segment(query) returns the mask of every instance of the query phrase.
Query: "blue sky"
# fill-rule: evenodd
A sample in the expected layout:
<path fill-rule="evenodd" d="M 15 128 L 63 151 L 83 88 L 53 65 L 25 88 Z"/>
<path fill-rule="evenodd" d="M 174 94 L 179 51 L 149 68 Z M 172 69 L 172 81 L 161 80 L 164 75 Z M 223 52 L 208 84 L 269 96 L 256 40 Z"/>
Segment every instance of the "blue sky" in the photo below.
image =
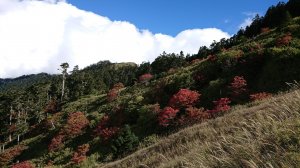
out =
<path fill-rule="evenodd" d="M 154 33 L 162 33 L 174 36 L 180 32 L 187 29 L 202 28 L 215 27 L 221 29 L 226 32 L 233 34 L 237 32 L 239 25 L 243 23 L 246 18 L 253 17 L 249 14 L 254 13 L 264 14 L 270 5 L 275 5 L 281 1 L 275 0 L 269 0 L 265 1 L 259 0 L 211 0 L 207 1 L 199 0 L 68 0 L 68 2 L 78 7 L 78 8 L 93 12 L 103 16 L 106 16 L 112 20 L 129 21 L 141 29 L 147 29 Z"/>

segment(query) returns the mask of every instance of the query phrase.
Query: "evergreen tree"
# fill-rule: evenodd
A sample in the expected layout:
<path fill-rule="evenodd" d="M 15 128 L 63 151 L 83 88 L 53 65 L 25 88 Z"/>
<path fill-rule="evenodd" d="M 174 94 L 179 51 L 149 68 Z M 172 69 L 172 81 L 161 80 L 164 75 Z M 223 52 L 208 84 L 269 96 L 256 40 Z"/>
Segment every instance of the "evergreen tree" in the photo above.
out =
<path fill-rule="evenodd" d="M 287 10 L 288 10 L 292 17 L 295 17 L 300 16 L 300 0 L 289 0 L 286 5 Z"/>
<path fill-rule="evenodd" d="M 165 72 L 172 68 L 175 68 L 180 67 L 186 64 L 186 61 L 183 55 L 182 55 L 183 53 L 180 55 L 174 53 L 170 54 L 167 54 L 166 52 L 163 52 L 162 54 L 153 61 L 151 65 L 152 69 L 152 71 L 154 74 L 158 74 L 162 72 Z"/>
<path fill-rule="evenodd" d="M 69 68 L 69 64 L 67 63 L 63 63 L 60 65 L 62 69 L 61 68 L 62 74 L 62 80 L 63 78 L 62 82 L 61 101 L 63 100 L 65 92 L 65 84 L 67 73 L 68 75 L 67 69 Z"/>
<path fill-rule="evenodd" d="M 139 141 L 138 142 L 138 137 L 132 132 L 130 126 L 126 124 L 123 130 L 117 138 L 112 141 L 112 143 L 111 147 L 113 151 L 114 157 L 117 157 L 125 154 L 134 150 L 137 146 Z"/>

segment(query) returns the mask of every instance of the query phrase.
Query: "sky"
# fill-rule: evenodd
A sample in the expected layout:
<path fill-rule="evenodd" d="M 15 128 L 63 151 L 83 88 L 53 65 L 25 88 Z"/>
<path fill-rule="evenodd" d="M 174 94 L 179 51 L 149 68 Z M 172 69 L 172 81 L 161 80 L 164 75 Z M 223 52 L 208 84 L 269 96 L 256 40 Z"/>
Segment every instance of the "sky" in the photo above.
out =
<path fill-rule="evenodd" d="M 43 72 L 50 73 L 59 73 L 57 69 L 61 63 L 68 62 L 72 67 L 76 65 L 82 68 L 102 60 L 109 60 L 113 62 L 134 62 L 139 64 L 145 61 L 152 61 L 164 51 L 177 53 L 182 52 L 192 54 L 197 53 L 200 46 L 209 46 L 214 40 L 218 41 L 222 38 L 229 38 L 241 28 L 251 24 L 252 18 L 257 14 L 263 15 L 269 6 L 276 4 L 280 1 L 274 0 L 263 1 L 259 0 L 245 0 L 241 1 L 235 0 L 202 0 L 113 0 L 0 0 L 0 78 L 10 78 L 23 75 Z"/>
<path fill-rule="evenodd" d="M 141 29 L 148 29 L 155 33 L 161 33 L 175 36 L 182 31 L 188 29 L 203 28 L 216 27 L 222 29 L 222 30 L 231 34 L 235 34 L 245 20 L 245 19 L 250 18 L 257 13 L 261 15 L 272 5 L 276 5 L 280 0 L 269 0 L 265 1 L 257 0 L 199 0 L 123 0 L 68 0 L 68 2 L 85 10 L 92 11 L 101 15 L 106 16 L 113 20 L 125 20 L 132 23 Z"/>

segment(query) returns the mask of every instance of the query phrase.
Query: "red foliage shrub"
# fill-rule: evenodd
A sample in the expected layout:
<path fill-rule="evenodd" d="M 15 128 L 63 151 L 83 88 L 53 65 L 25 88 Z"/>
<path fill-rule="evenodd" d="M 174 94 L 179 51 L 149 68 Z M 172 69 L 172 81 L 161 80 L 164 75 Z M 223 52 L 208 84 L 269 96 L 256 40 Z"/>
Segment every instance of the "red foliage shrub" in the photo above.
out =
<path fill-rule="evenodd" d="M 175 68 L 171 68 L 168 70 L 168 74 L 172 74 L 176 72 L 177 70 Z"/>
<path fill-rule="evenodd" d="M 158 104 L 155 104 L 150 107 L 150 111 L 151 111 L 155 114 L 159 114 L 161 110 L 160 107 L 161 106 L 157 103 Z"/>
<path fill-rule="evenodd" d="M 230 110 L 230 106 L 229 105 L 231 102 L 229 98 L 222 98 L 216 101 L 213 101 L 213 102 L 215 106 L 213 110 L 209 110 L 208 112 L 213 113 L 224 112 Z"/>
<path fill-rule="evenodd" d="M 288 33 L 284 35 L 284 36 L 277 39 L 276 44 L 277 47 L 289 45 L 289 44 L 292 39 L 292 37 L 291 33 Z"/>
<path fill-rule="evenodd" d="M 105 128 L 99 129 L 99 133 L 98 133 L 101 138 L 105 141 L 108 141 L 109 140 L 117 134 L 120 129 L 117 127 L 107 127 L 109 128 Z"/>
<path fill-rule="evenodd" d="M 62 147 L 63 143 L 65 137 L 64 136 L 59 134 L 60 135 L 55 136 L 51 141 L 52 142 L 48 145 L 48 149 L 50 152 L 55 151 L 56 151 Z"/>
<path fill-rule="evenodd" d="M 84 144 L 80 146 L 79 146 L 77 150 L 73 155 L 73 156 L 71 160 L 73 163 L 78 164 L 82 162 L 86 159 L 86 154 L 89 150 L 89 146 L 90 148 L 89 144 Z"/>
<path fill-rule="evenodd" d="M 154 76 L 148 73 L 143 75 L 142 74 L 139 78 L 139 80 L 142 84 L 143 83 L 150 81 L 153 77 Z"/>
<path fill-rule="evenodd" d="M 199 74 L 195 74 L 193 78 L 194 80 L 201 83 L 205 81 L 206 78 L 205 77 L 203 74 L 197 73 Z"/>
<path fill-rule="evenodd" d="M 0 167 L 4 166 L 13 161 L 13 159 L 21 154 L 26 148 L 26 146 L 18 145 L 19 146 L 15 146 L 11 148 L 6 149 L 3 153 L 0 153 Z"/>
<path fill-rule="evenodd" d="M 111 102 L 117 99 L 118 95 L 118 90 L 116 89 L 112 89 L 108 91 L 110 92 L 107 93 L 107 101 L 110 102 Z"/>
<path fill-rule="evenodd" d="M 229 50 L 225 48 L 222 48 L 221 51 L 224 52 Z"/>
<path fill-rule="evenodd" d="M 76 136 L 80 134 L 81 134 L 83 128 L 84 129 L 87 125 L 88 127 L 89 121 L 82 112 L 76 112 L 74 113 L 69 114 L 67 121 L 67 123 L 63 130 L 63 134 L 64 132 L 66 136 Z"/>
<path fill-rule="evenodd" d="M 98 127 L 99 127 L 103 128 L 108 126 L 109 120 L 110 119 L 108 115 L 104 115 L 106 116 L 103 116 L 98 124 L 97 128 Z"/>
<path fill-rule="evenodd" d="M 191 64 L 195 64 L 201 62 L 203 60 L 199 59 L 195 59 L 191 61 Z"/>
<path fill-rule="evenodd" d="M 235 57 L 237 59 L 243 56 L 244 54 L 245 53 L 241 50 L 238 50 L 237 56 L 236 54 Z"/>
<path fill-rule="evenodd" d="M 53 113 L 51 114 L 58 112 L 58 108 L 59 110 L 58 105 L 58 104 L 56 100 L 55 99 L 51 99 L 48 103 L 44 110 L 46 114 L 47 113 Z"/>
<path fill-rule="evenodd" d="M 218 112 L 222 112 L 230 110 L 230 106 L 228 104 L 232 103 L 231 102 L 229 98 L 222 98 L 218 100 L 213 102 L 215 105 L 215 110 L 220 111 Z"/>
<path fill-rule="evenodd" d="M 250 95 L 250 99 L 253 101 L 260 100 L 271 97 L 272 95 L 272 94 L 264 92 L 260 92 L 262 93 L 258 93 L 252 94 Z"/>
<path fill-rule="evenodd" d="M 9 134 L 10 133 L 15 132 L 17 128 L 16 125 L 17 124 L 13 124 L 9 126 L 8 129 Z"/>
<path fill-rule="evenodd" d="M 109 116 L 105 115 L 100 121 L 95 130 L 94 131 L 96 135 L 101 137 L 105 142 L 109 140 L 117 134 L 120 129 L 118 127 L 110 126 L 109 123 Z"/>
<path fill-rule="evenodd" d="M 213 62 L 217 60 L 217 57 L 214 55 L 210 55 L 207 57 L 208 61 L 209 61 Z"/>
<path fill-rule="evenodd" d="M 170 123 L 176 116 L 179 111 L 180 110 L 174 109 L 171 107 L 166 107 L 159 113 L 158 117 L 159 125 L 166 127 L 170 125 Z"/>
<path fill-rule="evenodd" d="M 13 165 L 11 168 L 34 168 L 34 166 L 28 161 L 23 161 L 25 162 L 18 163 Z"/>
<path fill-rule="evenodd" d="M 270 28 L 268 27 L 263 27 L 265 28 L 261 28 L 261 33 L 266 33 L 270 32 Z"/>
<path fill-rule="evenodd" d="M 186 110 L 186 114 L 190 121 L 191 120 L 196 120 L 207 119 L 209 118 L 209 114 L 205 112 L 203 108 L 199 108 L 201 109 L 193 107 L 188 107 Z"/>
<path fill-rule="evenodd" d="M 56 151 L 61 148 L 62 144 L 63 146 L 63 141 L 64 141 L 66 137 L 73 137 L 81 134 L 83 129 L 89 124 L 89 121 L 82 112 L 77 112 L 69 114 L 67 121 L 67 123 L 64 127 L 59 133 L 59 134 L 52 139 L 50 145 L 49 143 L 48 150 L 51 151 Z"/>
<path fill-rule="evenodd" d="M 187 125 L 192 124 L 196 122 L 202 121 L 210 118 L 211 114 L 206 111 L 202 108 L 198 108 L 192 107 L 191 106 L 185 109 L 185 115 L 182 115 L 176 119 L 175 123 L 179 125 Z"/>
<path fill-rule="evenodd" d="M 47 163 L 47 166 L 51 167 L 52 165 L 53 167 L 54 162 L 51 160 L 50 159 Z"/>
<path fill-rule="evenodd" d="M 172 96 L 169 102 L 169 106 L 174 107 L 172 108 L 176 108 L 187 107 L 193 105 L 199 100 L 200 94 L 198 92 L 189 90 L 190 89 L 180 89 L 179 92 Z"/>
<path fill-rule="evenodd" d="M 115 84 L 114 83 L 113 89 L 119 90 L 123 88 L 124 88 L 124 84 L 120 82 Z"/>
<path fill-rule="evenodd" d="M 242 95 L 242 94 L 246 93 L 247 89 L 247 81 L 245 80 L 243 76 L 235 76 L 232 82 L 229 87 L 230 88 L 232 92 L 232 96 L 236 98 Z"/>
<path fill-rule="evenodd" d="M 110 102 L 111 102 L 117 99 L 120 89 L 124 88 L 124 87 L 123 83 L 117 83 L 113 86 L 112 90 L 111 88 L 107 94 L 107 101 Z"/>

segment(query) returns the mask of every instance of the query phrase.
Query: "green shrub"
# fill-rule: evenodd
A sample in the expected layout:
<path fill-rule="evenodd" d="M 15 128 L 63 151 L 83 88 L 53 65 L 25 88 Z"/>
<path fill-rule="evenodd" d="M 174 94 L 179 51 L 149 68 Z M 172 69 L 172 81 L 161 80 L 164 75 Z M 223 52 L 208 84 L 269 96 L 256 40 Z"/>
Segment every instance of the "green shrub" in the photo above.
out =
<path fill-rule="evenodd" d="M 261 90 L 272 92 L 278 91 L 279 89 L 283 90 L 287 87 L 286 82 L 292 82 L 295 80 L 299 81 L 300 79 L 299 72 L 300 74 L 300 67 L 299 69 L 300 61 L 300 49 L 298 49 L 290 47 L 279 48 L 273 47 L 275 48 L 268 49 L 266 54 L 267 54 L 271 57 L 264 67 L 261 74 L 259 74 L 258 88 Z"/>
<path fill-rule="evenodd" d="M 61 164 L 65 164 L 69 162 L 73 154 L 73 151 L 69 148 L 65 148 L 65 149 L 57 151 L 58 152 L 53 152 L 49 153 L 48 158 L 48 160 L 50 160 L 56 165 Z"/>
<path fill-rule="evenodd" d="M 157 142 L 158 142 L 159 138 L 159 136 L 155 134 L 148 136 L 144 138 L 142 142 L 140 143 L 139 148 L 144 148 L 154 144 Z"/>
<path fill-rule="evenodd" d="M 200 99 L 200 104 L 205 107 L 211 107 L 212 105 L 212 101 L 217 99 L 221 97 L 225 97 L 227 89 L 225 86 L 226 85 L 226 81 L 223 79 L 216 79 L 218 80 L 214 80 L 210 81 L 208 87 L 204 88 L 206 89 L 201 90 L 202 95 Z"/>
<path fill-rule="evenodd" d="M 143 136 L 151 134 L 155 132 L 157 128 L 155 127 L 158 125 L 157 120 L 157 115 L 159 112 L 160 108 L 159 104 L 155 104 L 153 105 L 148 105 L 142 106 L 140 110 L 139 111 L 139 117 L 137 121 L 137 128 L 136 128 L 139 135 Z"/>
<path fill-rule="evenodd" d="M 159 74 L 159 73 L 168 71 L 171 68 L 177 68 L 182 66 L 186 64 L 186 61 L 184 56 L 183 53 L 180 53 L 180 55 L 174 53 L 170 54 L 167 54 L 164 52 L 151 63 L 152 71 L 155 74 Z"/>
<path fill-rule="evenodd" d="M 117 138 L 113 140 L 111 146 L 113 153 L 114 157 L 116 158 L 133 151 L 134 150 L 135 150 L 139 142 L 138 137 L 137 138 L 133 132 L 132 133 L 130 126 L 126 124 L 124 128 Z"/>
<path fill-rule="evenodd" d="M 194 80 L 191 74 L 192 73 L 187 72 L 183 72 L 185 73 L 182 73 L 178 75 L 173 76 L 169 85 L 167 85 L 168 88 L 166 89 L 169 89 L 169 93 L 173 94 L 174 93 L 178 91 L 179 89 L 184 88 L 189 88 L 194 85 Z"/>

